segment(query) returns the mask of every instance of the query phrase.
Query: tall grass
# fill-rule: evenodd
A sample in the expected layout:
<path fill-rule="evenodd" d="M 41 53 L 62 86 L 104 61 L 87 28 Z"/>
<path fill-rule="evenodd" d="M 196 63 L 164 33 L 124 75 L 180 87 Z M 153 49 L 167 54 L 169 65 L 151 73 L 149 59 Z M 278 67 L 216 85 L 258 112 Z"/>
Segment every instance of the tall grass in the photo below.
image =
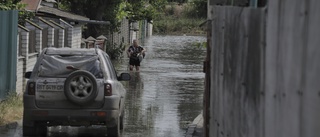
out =
<path fill-rule="evenodd" d="M 174 3 L 169 3 L 171 4 L 167 5 L 164 13 L 156 19 L 154 20 L 153 27 L 153 32 L 156 34 L 169 34 L 180 35 L 184 34 L 195 35 L 203 35 L 206 33 L 198 26 L 201 24 L 206 20 L 205 18 L 201 18 L 192 13 L 195 11 L 191 3 L 184 4 L 182 5 Z"/>
<path fill-rule="evenodd" d="M 161 20 L 159 20 L 154 22 L 154 33 L 157 34 L 175 34 L 173 35 L 185 34 L 202 35 L 206 33 L 198 26 L 205 21 L 205 19 L 191 18 L 177 18 L 172 16 L 168 16 Z"/>
<path fill-rule="evenodd" d="M 0 125 L 8 124 L 8 123 L 21 119 L 23 114 L 23 104 L 22 97 L 18 95 L 15 93 L 10 93 L 7 97 L 6 99 L 1 102 L 0 103 Z"/>

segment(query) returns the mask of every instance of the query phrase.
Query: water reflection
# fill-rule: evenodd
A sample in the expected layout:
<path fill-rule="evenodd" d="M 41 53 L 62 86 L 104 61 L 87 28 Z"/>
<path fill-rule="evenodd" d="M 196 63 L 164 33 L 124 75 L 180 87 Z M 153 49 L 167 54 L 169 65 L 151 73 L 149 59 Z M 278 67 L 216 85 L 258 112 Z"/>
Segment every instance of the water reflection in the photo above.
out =
<path fill-rule="evenodd" d="M 202 42 L 206 40 L 205 37 L 189 36 L 153 36 L 146 41 L 143 45 L 147 50 L 147 54 L 145 58 L 141 63 L 140 72 L 130 72 L 132 79 L 127 83 L 125 85 L 127 89 L 125 127 L 123 134 L 123 137 L 138 137 L 142 136 L 159 137 L 178 137 L 183 136 L 186 131 L 186 127 L 195 117 L 201 113 L 202 109 L 202 99 L 204 87 L 204 73 L 202 73 L 202 64 L 205 54 L 205 48 L 191 46 L 196 42 Z M 117 71 L 127 71 L 127 57 L 119 63 L 117 63 Z"/>

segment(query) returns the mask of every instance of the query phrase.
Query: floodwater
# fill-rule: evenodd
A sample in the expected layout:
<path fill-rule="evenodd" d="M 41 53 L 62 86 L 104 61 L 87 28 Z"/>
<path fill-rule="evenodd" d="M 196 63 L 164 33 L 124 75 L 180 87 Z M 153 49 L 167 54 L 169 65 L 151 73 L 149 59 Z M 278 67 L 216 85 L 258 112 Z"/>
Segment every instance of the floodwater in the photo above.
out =
<path fill-rule="evenodd" d="M 130 72 L 132 79 L 123 83 L 127 90 L 124 125 L 124 129 L 121 133 L 121 137 L 181 137 L 185 136 L 187 126 L 200 114 L 202 113 L 203 105 L 204 79 L 205 75 L 202 70 L 206 52 L 204 47 L 198 47 L 193 44 L 206 41 L 205 36 L 153 36 L 145 40 L 142 46 L 147 49 L 146 55 L 141 63 L 140 72 L 135 71 Z M 82 127 L 49 127 L 47 137 L 86 137 L 107 136 L 104 128 L 100 127 L 92 127 L 88 128 Z M 22 129 L 19 125 L 17 128 L 0 128 L 0 137 L 22 137 Z M 125 72 L 129 72 L 128 58 L 124 57 L 123 59 L 114 63 L 118 73 Z"/>
<path fill-rule="evenodd" d="M 204 83 L 203 63 L 205 56 L 205 48 L 194 46 L 194 43 L 197 43 L 206 41 L 205 37 L 193 36 L 151 36 L 142 46 L 147 49 L 146 56 L 141 63 L 140 72 L 131 72 L 132 80 L 124 84 L 127 88 L 125 127 L 123 133 L 123 137 L 139 137 L 143 136 L 150 137 L 183 137 L 186 131 L 187 126 L 202 112 L 203 101 Z M 128 68 L 128 59 L 124 59 L 122 63 L 118 66 L 120 72 L 126 71 Z"/>

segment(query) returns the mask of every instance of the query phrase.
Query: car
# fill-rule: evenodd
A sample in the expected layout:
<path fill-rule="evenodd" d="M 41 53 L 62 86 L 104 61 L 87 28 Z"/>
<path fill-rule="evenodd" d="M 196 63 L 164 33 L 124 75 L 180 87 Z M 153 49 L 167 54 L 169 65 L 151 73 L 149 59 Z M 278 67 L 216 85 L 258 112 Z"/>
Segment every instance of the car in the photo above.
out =
<path fill-rule="evenodd" d="M 130 73 L 122 73 L 118 76 L 110 59 L 108 54 L 98 48 L 83 49 L 79 48 L 56 48 L 50 47 L 44 49 L 39 55 L 32 71 L 25 73 L 25 78 L 28 79 L 23 97 L 24 108 L 23 115 L 23 136 L 45 136 L 47 133 L 47 127 L 54 126 L 87 126 L 98 125 L 105 126 L 107 131 L 107 136 L 119 136 L 121 128 L 123 129 L 124 110 L 126 90 L 121 81 L 130 81 Z"/>

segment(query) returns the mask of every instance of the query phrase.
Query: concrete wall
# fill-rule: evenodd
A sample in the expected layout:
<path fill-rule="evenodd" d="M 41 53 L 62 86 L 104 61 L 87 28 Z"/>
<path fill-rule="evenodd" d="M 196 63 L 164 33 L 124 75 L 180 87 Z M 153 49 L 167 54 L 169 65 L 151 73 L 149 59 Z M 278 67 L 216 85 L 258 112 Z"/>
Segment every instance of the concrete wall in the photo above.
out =
<path fill-rule="evenodd" d="M 312 0 L 269 0 L 267 8 L 262 8 L 215 6 L 209 8 L 210 13 L 208 18 L 212 20 L 212 24 L 209 24 L 209 35 L 208 35 L 210 55 L 208 70 L 209 78 L 206 82 L 210 82 L 208 97 L 210 95 L 208 108 L 209 114 L 205 119 L 208 123 L 208 128 L 205 132 L 206 137 L 314 137 L 320 136 L 320 121 L 319 117 L 320 113 L 320 84 L 318 84 L 320 80 L 320 38 L 320 19 L 319 12 L 320 1 Z"/>
<path fill-rule="evenodd" d="M 29 30 L 26 28 L 20 28 L 23 26 L 19 26 L 18 33 L 21 38 L 19 42 L 17 42 L 22 44 L 20 48 L 18 43 L 18 48 L 17 46 L 18 52 L 21 52 L 21 55 L 18 55 L 17 66 L 17 72 L 16 91 L 19 95 L 20 94 L 24 91 L 25 87 L 25 82 L 24 73 L 26 72 L 26 68 L 25 65 L 27 59 L 26 56 L 27 55 L 28 55 L 29 36 Z"/>
<path fill-rule="evenodd" d="M 61 19 L 59 21 L 60 25 L 64 27 L 65 28 L 65 32 L 64 37 L 65 35 L 64 43 L 64 47 L 71 47 L 72 43 L 72 39 L 70 38 L 72 38 L 73 30 L 73 26 L 65 21 Z"/>
<path fill-rule="evenodd" d="M 140 42 L 140 44 L 144 44 L 143 43 L 144 38 L 152 36 L 152 24 L 148 23 L 144 20 L 138 21 L 136 22 L 136 26 L 134 27 L 133 23 L 129 23 L 129 20 L 127 19 L 123 19 L 121 23 L 120 31 L 109 35 L 110 36 L 107 36 L 109 42 L 114 43 L 117 45 L 118 45 L 121 43 L 125 44 L 123 45 L 128 45 L 132 44 L 132 40 L 134 39 L 138 39 Z M 144 22 L 143 25 L 141 25 L 143 21 Z"/>
<path fill-rule="evenodd" d="M 17 76 L 16 87 L 16 91 L 18 94 L 22 94 L 22 91 L 24 91 L 24 85 L 25 87 L 24 82 L 24 64 L 23 66 L 24 62 L 24 57 L 18 57 L 17 68 Z"/>
<path fill-rule="evenodd" d="M 80 48 L 81 46 L 82 32 L 82 27 L 80 26 L 75 26 L 73 27 L 72 36 L 72 44 L 71 48 Z"/>
<path fill-rule="evenodd" d="M 130 34 L 129 29 L 129 20 L 124 18 L 125 19 L 122 19 L 120 28 L 119 32 L 115 32 L 106 36 L 107 37 L 107 41 L 110 41 L 108 42 L 116 45 L 120 45 L 121 43 L 125 45 L 128 45 L 129 43 L 130 36 L 128 35 Z"/>

